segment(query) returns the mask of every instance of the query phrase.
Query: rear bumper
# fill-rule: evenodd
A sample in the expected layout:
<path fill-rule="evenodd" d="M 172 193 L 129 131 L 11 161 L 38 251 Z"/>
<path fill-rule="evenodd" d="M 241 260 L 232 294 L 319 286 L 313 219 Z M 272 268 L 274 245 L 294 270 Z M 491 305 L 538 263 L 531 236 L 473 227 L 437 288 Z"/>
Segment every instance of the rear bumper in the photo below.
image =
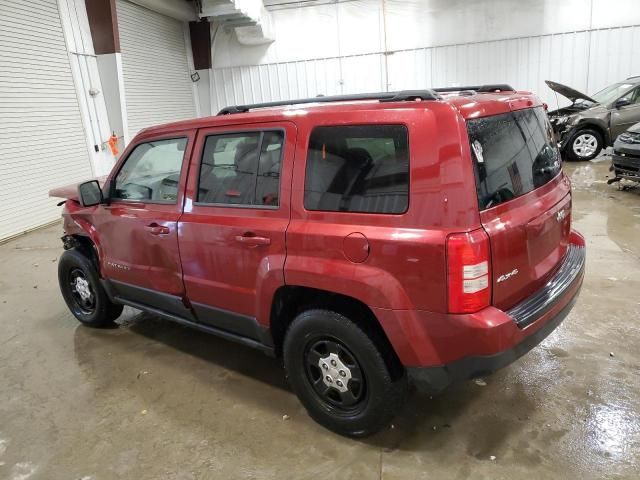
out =
<path fill-rule="evenodd" d="M 573 307 L 577 299 L 577 292 L 566 305 L 534 333 L 526 337 L 519 343 L 510 348 L 493 355 L 483 356 L 469 356 L 442 366 L 434 367 L 410 367 L 407 372 L 415 382 L 426 385 L 431 390 L 440 391 L 452 383 L 463 380 L 489 375 L 500 369 L 505 367 L 527 353 L 541 342 L 562 323 Z"/>
<path fill-rule="evenodd" d="M 406 319 L 412 331 L 412 341 L 405 345 L 406 350 L 399 354 L 413 379 L 421 383 L 426 383 L 432 389 L 439 390 L 456 381 L 487 375 L 510 364 L 536 346 L 562 322 L 574 305 L 580 290 L 584 276 L 585 260 L 584 239 L 576 232 L 571 233 L 571 245 L 563 263 L 543 288 L 506 312 L 492 307 L 470 315 L 436 315 L 425 312 Z"/>

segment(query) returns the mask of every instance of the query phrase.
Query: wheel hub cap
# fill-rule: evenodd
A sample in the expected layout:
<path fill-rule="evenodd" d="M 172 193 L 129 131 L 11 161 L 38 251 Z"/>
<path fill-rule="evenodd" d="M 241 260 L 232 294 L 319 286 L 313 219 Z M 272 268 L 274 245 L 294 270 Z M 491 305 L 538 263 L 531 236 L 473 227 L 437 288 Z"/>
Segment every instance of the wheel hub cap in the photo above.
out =
<path fill-rule="evenodd" d="M 82 300 L 85 301 L 89 300 L 91 297 L 91 292 L 89 284 L 86 279 L 78 276 L 75 280 L 75 288 Z"/>
<path fill-rule="evenodd" d="M 597 146 L 597 140 L 594 135 L 588 134 L 582 134 L 575 139 L 573 143 L 573 150 L 576 155 L 580 157 L 587 157 L 591 155 L 596 152 Z"/>
<path fill-rule="evenodd" d="M 344 392 L 348 391 L 348 384 L 352 377 L 350 369 L 345 365 L 335 353 L 331 353 L 327 356 L 319 359 L 318 365 L 323 374 L 323 381 L 326 386 L 334 388 L 340 392 Z"/>

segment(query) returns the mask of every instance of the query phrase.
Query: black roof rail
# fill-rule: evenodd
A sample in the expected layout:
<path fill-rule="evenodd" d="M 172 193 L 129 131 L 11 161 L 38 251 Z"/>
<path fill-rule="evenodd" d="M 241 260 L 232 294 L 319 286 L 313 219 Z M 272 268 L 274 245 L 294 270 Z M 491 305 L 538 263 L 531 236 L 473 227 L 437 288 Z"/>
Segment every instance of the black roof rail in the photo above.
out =
<path fill-rule="evenodd" d="M 508 84 L 487 84 L 485 85 L 462 86 L 456 87 L 451 87 L 433 88 L 434 91 L 438 93 L 449 93 L 467 91 L 473 91 L 479 93 L 507 92 L 516 90 Z"/>
<path fill-rule="evenodd" d="M 627 77 L 627 80 L 640 79 L 640 75 L 635 75 L 633 76 Z"/>
<path fill-rule="evenodd" d="M 263 108 L 315 103 L 328 103 L 348 101 L 369 100 L 377 100 L 381 102 L 411 101 L 422 100 L 438 100 L 440 97 L 430 88 L 425 90 L 408 90 L 393 92 L 386 92 L 344 95 L 328 96 L 320 96 L 301 99 L 251 104 L 245 105 L 227 106 L 219 111 L 218 115 L 241 113 L 247 112 L 254 109 Z"/>

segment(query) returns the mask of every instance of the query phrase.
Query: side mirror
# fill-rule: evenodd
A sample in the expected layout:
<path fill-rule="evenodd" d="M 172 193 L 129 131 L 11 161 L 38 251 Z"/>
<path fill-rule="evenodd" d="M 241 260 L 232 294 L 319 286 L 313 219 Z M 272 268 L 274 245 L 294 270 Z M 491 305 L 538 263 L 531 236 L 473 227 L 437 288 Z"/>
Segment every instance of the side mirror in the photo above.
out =
<path fill-rule="evenodd" d="M 83 207 L 87 207 L 97 205 L 103 202 L 103 195 L 98 180 L 91 180 L 78 185 L 78 191 L 80 202 Z"/>
<path fill-rule="evenodd" d="M 622 99 L 618 99 L 615 104 L 615 108 L 618 109 L 622 107 L 627 106 L 631 104 L 631 102 L 629 99 L 625 98 L 620 98 Z"/>

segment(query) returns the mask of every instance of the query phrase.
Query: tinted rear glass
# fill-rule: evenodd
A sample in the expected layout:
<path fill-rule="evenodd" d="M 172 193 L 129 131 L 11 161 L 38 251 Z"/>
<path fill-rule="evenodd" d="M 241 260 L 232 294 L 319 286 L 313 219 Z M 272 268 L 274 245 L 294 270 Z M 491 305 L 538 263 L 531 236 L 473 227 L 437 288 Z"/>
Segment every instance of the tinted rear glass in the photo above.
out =
<path fill-rule="evenodd" d="M 561 171 L 560 158 L 549 121 L 542 107 L 538 107 L 499 115 L 471 120 L 467 122 L 468 131 L 475 168 L 477 191 L 480 209 L 483 210 L 528 193 L 548 182 Z"/>
<path fill-rule="evenodd" d="M 305 181 L 304 207 L 308 210 L 396 214 L 404 213 L 408 206 L 409 176 L 409 162 L 408 133 L 406 127 L 399 125 L 352 125 L 317 127 L 312 131 L 309 144 Z"/>

